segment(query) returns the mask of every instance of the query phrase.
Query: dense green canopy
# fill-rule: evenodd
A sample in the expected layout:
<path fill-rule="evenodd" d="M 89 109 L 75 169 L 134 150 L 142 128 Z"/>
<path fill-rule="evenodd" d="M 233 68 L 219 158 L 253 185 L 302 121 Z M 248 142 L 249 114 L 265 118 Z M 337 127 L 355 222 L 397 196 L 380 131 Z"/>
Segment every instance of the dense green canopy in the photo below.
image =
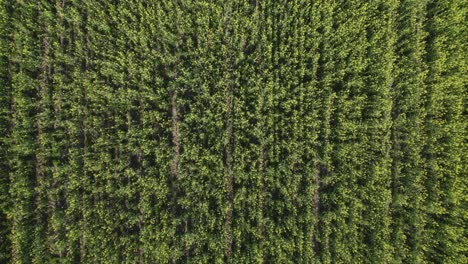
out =
<path fill-rule="evenodd" d="M 122 0 L 0 0 L 0 263 L 418 263 L 468 263 L 467 114 L 468 1 L 464 0 L 335 0 L 264 0 Z"/>

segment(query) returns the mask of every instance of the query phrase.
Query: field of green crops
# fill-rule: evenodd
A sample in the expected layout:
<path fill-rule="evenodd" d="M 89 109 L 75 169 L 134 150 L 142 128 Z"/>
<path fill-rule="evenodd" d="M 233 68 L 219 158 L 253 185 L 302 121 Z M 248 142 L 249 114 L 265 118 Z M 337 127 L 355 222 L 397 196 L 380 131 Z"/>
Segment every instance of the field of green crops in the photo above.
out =
<path fill-rule="evenodd" d="M 0 263 L 347 263 L 468 263 L 468 177 L 467 173 L 468 1 L 460 0 L 117 0 L 0 0 Z"/>

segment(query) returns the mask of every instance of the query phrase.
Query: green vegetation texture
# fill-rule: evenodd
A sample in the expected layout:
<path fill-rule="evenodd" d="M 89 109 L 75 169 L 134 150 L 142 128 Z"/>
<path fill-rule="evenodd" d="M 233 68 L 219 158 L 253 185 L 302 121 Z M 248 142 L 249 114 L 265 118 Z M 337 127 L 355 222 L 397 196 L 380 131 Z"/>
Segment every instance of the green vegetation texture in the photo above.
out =
<path fill-rule="evenodd" d="M 0 0 L 0 263 L 417 263 L 468 263 L 468 177 L 467 172 L 468 0 L 285 0 Z"/>

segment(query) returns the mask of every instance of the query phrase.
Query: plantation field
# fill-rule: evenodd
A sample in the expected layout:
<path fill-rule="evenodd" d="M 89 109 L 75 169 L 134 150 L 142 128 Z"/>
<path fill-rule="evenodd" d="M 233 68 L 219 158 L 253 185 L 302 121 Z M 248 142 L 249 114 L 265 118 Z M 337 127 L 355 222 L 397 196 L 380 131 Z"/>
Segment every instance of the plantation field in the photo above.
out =
<path fill-rule="evenodd" d="M 467 110 L 468 1 L 462 0 L 334 0 L 262 0 L 122 0 L 0 0 L 0 263 L 463 263 L 468 263 Z"/>

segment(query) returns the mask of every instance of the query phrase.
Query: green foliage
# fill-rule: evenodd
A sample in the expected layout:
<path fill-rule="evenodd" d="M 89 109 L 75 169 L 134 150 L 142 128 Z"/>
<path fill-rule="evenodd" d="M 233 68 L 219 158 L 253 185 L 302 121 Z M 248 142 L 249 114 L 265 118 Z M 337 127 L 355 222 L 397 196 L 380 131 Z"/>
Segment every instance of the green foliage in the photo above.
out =
<path fill-rule="evenodd" d="M 467 263 L 467 248 L 466 105 L 467 4 L 460 0 L 420 1 L 401 0 L 381 1 L 219 1 L 156 1 L 138 0 L 116 1 L 42 1 L 0 0 L 0 263 L 32 263 Z"/>
<path fill-rule="evenodd" d="M 467 261 L 466 234 L 466 170 L 463 170 L 465 145 L 464 132 L 466 121 L 464 114 L 464 103 L 466 108 L 466 56 L 466 24 L 465 26 L 467 5 L 456 1 L 441 1 L 434 3 L 430 3 L 427 8 L 427 23 L 426 27 L 428 32 L 427 59 L 429 69 L 427 80 L 426 110 L 425 129 L 427 139 L 423 151 L 425 162 L 426 176 L 425 183 L 428 195 L 425 201 L 427 222 L 425 230 L 426 240 L 425 251 L 426 259 L 431 262 L 440 262 L 463 263 Z"/>
<path fill-rule="evenodd" d="M 391 207 L 392 213 L 392 237 L 394 261 L 398 263 L 420 263 L 423 259 L 423 245 L 424 215 L 423 202 L 427 194 L 423 185 L 425 172 L 423 167 L 424 163 L 421 153 L 424 142 L 423 120 L 424 116 L 424 108 L 423 97 L 425 93 L 426 62 L 424 60 L 425 51 L 424 40 L 427 34 L 423 31 L 425 19 L 425 6 L 422 2 L 408 1 L 401 1 L 398 7 L 398 13 L 403 15 L 395 21 L 398 39 L 395 49 L 396 59 L 394 71 L 394 82 L 392 114 L 393 121 L 392 138 L 392 203 Z"/>
<path fill-rule="evenodd" d="M 8 69 L 9 59 L 9 36 L 11 28 L 9 15 L 10 11 L 8 7 L 8 1 L 0 1 L 0 84 L 1 82 L 0 89 L 0 262 L 8 262 L 11 258 L 10 254 L 11 248 L 11 243 L 9 238 L 9 234 L 11 225 L 8 221 L 7 216 L 9 204 L 12 202 L 9 198 L 9 187 L 10 183 L 9 176 L 9 166 L 8 157 L 9 148 L 10 118 L 11 96 L 11 81 Z"/>

